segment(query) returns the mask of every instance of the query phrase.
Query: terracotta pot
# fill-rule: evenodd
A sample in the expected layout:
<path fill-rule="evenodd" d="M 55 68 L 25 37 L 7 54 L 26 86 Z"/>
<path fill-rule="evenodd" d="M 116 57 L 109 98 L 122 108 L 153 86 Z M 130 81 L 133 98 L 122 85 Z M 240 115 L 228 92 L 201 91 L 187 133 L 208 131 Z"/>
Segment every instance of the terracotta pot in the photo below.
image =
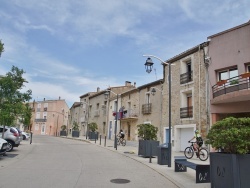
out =
<path fill-rule="evenodd" d="M 218 81 L 217 84 L 219 86 L 220 86 L 226 83 L 228 81 L 226 80 L 220 80 L 222 81 Z"/>
<path fill-rule="evenodd" d="M 241 74 L 241 77 L 244 78 L 250 77 L 250 72 L 245 73 Z"/>

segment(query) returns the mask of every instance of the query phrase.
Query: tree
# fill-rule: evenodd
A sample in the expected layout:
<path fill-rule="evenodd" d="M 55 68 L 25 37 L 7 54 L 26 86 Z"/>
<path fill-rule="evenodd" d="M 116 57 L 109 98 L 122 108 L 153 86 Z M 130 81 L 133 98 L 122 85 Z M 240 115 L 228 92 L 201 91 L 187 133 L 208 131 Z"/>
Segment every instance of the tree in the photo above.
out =
<path fill-rule="evenodd" d="M 28 82 L 22 77 L 25 72 L 21 69 L 18 68 L 14 66 L 13 65 L 11 71 L 1 78 L 0 79 L 0 124 L 5 125 L 9 125 L 13 124 L 14 120 L 18 118 L 19 117 L 24 117 L 24 121 L 29 124 L 29 122 L 28 118 L 32 116 L 30 115 L 31 111 L 23 104 L 31 99 L 32 91 L 30 90 L 25 91 L 27 92 L 21 92 L 24 87 L 24 83 Z"/>
<path fill-rule="evenodd" d="M 0 58 L 1 56 L 1 55 L 4 50 L 4 43 L 2 43 L 1 39 L 0 41 Z"/>
<path fill-rule="evenodd" d="M 27 103 L 24 105 L 23 106 L 22 121 L 21 121 L 23 124 L 25 130 L 30 130 L 29 127 L 31 123 L 32 112 L 32 108 L 30 107 L 28 103 Z"/>

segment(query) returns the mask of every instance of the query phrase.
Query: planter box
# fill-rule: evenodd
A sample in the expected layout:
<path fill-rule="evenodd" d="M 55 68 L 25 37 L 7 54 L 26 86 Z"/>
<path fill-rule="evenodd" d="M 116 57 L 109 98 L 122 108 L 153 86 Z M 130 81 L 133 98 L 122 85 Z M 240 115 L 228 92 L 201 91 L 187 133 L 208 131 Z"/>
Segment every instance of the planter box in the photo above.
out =
<path fill-rule="evenodd" d="M 79 137 L 79 133 L 81 132 L 77 131 L 72 131 L 72 137 Z"/>
<path fill-rule="evenodd" d="M 217 84 L 219 86 L 221 86 L 227 82 L 227 80 L 220 80 L 222 81 L 218 81 Z"/>
<path fill-rule="evenodd" d="M 152 156 L 156 156 L 158 155 L 158 151 L 157 149 L 159 148 L 157 148 L 159 145 L 159 141 L 149 140 L 139 140 L 139 144 L 138 155 L 145 157 L 150 157 L 151 154 L 151 158 Z M 152 148 L 152 154 L 149 153 L 151 153 L 151 146 Z"/>
<path fill-rule="evenodd" d="M 67 136 L 67 132 L 65 131 L 60 131 L 60 136 Z"/>
<path fill-rule="evenodd" d="M 98 140 L 99 134 L 98 132 L 89 132 L 88 136 L 89 138 L 89 140 L 96 140 L 94 139 Z"/>
<path fill-rule="evenodd" d="M 250 72 L 245 73 L 241 74 L 242 79 L 243 78 L 247 78 L 250 77 Z"/>
<path fill-rule="evenodd" d="M 234 188 L 245 188 L 249 187 L 249 181 L 250 177 L 249 173 L 250 165 L 250 154 L 241 155 L 239 154 L 214 153 L 210 153 L 210 158 L 211 186 L 213 188 L 221 187 Z"/>

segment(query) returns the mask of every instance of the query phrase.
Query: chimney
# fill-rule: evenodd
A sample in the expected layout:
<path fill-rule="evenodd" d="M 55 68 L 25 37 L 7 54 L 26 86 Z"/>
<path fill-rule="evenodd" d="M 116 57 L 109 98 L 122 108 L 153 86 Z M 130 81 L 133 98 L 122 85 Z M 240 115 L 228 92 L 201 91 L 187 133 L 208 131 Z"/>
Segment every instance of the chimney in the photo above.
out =
<path fill-rule="evenodd" d="M 125 82 L 125 86 L 131 86 L 131 82 L 127 81 Z"/>
<path fill-rule="evenodd" d="M 45 97 L 44 100 L 45 102 Z"/>
<path fill-rule="evenodd" d="M 59 95 L 59 100 L 61 100 L 61 97 Z"/>
<path fill-rule="evenodd" d="M 98 88 L 97 86 L 97 92 L 101 91 L 100 90 L 99 86 Z"/>
<path fill-rule="evenodd" d="M 134 82 L 134 87 L 136 87 L 136 82 Z"/>

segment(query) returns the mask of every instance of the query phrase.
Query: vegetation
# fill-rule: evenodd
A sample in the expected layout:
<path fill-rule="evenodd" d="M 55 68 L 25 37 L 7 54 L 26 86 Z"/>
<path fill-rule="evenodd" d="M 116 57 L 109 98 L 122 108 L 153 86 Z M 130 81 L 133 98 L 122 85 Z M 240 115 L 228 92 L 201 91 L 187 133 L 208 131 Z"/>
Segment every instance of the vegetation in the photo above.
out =
<path fill-rule="evenodd" d="M 139 124 L 138 126 L 137 124 L 138 130 L 138 136 L 144 140 L 157 140 L 157 136 L 158 128 L 151 124 Z"/>
<path fill-rule="evenodd" d="M 31 120 L 32 114 L 32 110 L 28 103 L 27 103 L 23 105 L 23 110 L 21 123 L 23 123 L 24 129 L 25 130 L 30 130 Z"/>
<path fill-rule="evenodd" d="M 66 125 L 62 125 L 61 128 L 62 131 L 66 131 L 66 127 L 67 129 Z"/>
<path fill-rule="evenodd" d="M 239 118 L 229 117 L 217 122 L 212 126 L 207 136 L 208 140 L 206 142 L 207 144 L 211 144 L 215 149 L 221 149 L 225 152 L 227 153 L 238 154 L 245 154 L 250 153 L 250 118 Z"/>
<path fill-rule="evenodd" d="M 93 132 L 94 132 L 98 130 L 98 125 L 94 122 L 90 123 L 88 125 L 90 131 Z"/>
<path fill-rule="evenodd" d="M 72 130 L 75 131 L 79 131 L 79 127 L 78 123 L 74 121 L 73 124 Z"/>
<path fill-rule="evenodd" d="M 1 56 L 1 55 L 4 50 L 4 45 L 0 39 L 0 58 Z"/>
<path fill-rule="evenodd" d="M 21 117 L 25 118 L 23 119 L 25 123 L 29 124 L 30 119 L 31 115 L 31 111 L 24 103 L 30 100 L 31 99 L 32 91 L 30 90 L 25 91 L 27 92 L 22 92 L 24 86 L 25 85 L 23 84 L 28 82 L 22 77 L 25 72 L 23 70 L 13 66 L 10 72 L 9 72 L 4 76 L 0 78 L 0 124 L 5 125 L 11 125 L 18 118 L 23 118 Z"/>

